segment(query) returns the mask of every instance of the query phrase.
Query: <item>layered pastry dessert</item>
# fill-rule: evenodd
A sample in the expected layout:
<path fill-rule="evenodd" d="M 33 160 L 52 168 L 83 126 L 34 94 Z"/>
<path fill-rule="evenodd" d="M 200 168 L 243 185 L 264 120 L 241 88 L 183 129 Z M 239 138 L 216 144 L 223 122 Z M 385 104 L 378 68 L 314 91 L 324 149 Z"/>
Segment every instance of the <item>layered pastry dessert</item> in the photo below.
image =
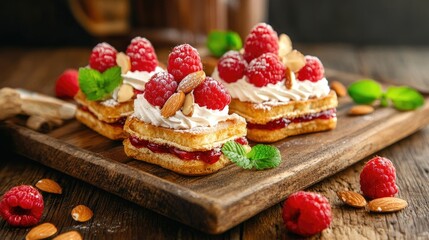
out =
<path fill-rule="evenodd" d="M 133 113 L 133 101 L 137 95 L 143 92 L 146 83 L 155 73 L 163 71 L 158 65 L 158 61 L 153 46 L 146 38 L 137 37 L 132 40 L 125 53 L 121 52 L 118 53 L 116 49 L 107 43 L 100 43 L 94 47 L 90 56 L 88 66 L 79 70 L 79 83 L 80 91 L 75 95 L 75 99 L 78 103 L 79 107 L 76 114 L 76 118 L 85 125 L 106 137 L 113 140 L 123 139 L 127 136 L 123 130 L 123 126 L 127 117 Z"/>
<path fill-rule="evenodd" d="M 296 50 L 292 50 L 291 40 L 284 34 L 279 37 L 269 24 L 261 23 L 253 28 L 245 41 L 244 48 L 240 51 L 230 51 L 221 57 L 216 68 L 211 76 L 221 82 L 228 90 L 232 98 L 230 105 L 230 112 L 239 114 L 246 119 L 248 131 L 247 138 L 259 142 L 273 142 L 294 135 L 334 129 L 337 121 L 336 114 L 337 98 L 335 92 L 330 90 L 327 80 L 324 75 L 324 69 L 320 60 L 313 56 L 305 56 Z"/>
<path fill-rule="evenodd" d="M 126 121 L 124 129 L 129 136 L 123 143 L 126 155 L 133 158 L 157 165 L 184 175 L 203 175 L 216 172 L 231 162 L 221 153 L 221 148 L 225 142 L 233 140 L 248 147 L 246 137 L 246 123 L 244 119 L 236 114 L 229 114 L 228 105 L 231 99 L 225 88 L 218 82 L 210 77 L 206 77 L 202 67 L 200 57 L 196 49 L 187 44 L 183 44 L 175 47 L 170 54 L 168 60 L 168 71 L 155 74 L 146 85 L 144 93 L 137 96 L 134 102 L 134 112 Z"/>

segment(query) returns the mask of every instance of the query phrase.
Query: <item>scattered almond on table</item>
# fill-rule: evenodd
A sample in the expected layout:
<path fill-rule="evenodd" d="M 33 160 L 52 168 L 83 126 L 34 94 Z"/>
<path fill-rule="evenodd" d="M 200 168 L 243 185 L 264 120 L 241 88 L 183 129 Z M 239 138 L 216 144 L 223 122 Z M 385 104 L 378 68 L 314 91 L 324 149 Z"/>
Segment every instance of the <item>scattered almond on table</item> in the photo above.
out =
<path fill-rule="evenodd" d="M 40 190 L 46 192 L 56 194 L 62 194 L 62 189 L 60 185 L 56 182 L 54 180 L 48 179 L 42 179 L 38 181 L 35 186 Z"/>
<path fill-rule="evenodd" d="M 53 240 L 81 240 L 83 239 L 79 232 L 75 231 L 69 231 L 64 233 L 63 233 L 59 235 L 52 239 Z"/>
<path fill-rule="evenodd" d="M 370 201 L 368 205 L 371 212 L 384 212 L 382 213 L 391 212 L 395 212 L 403 209 L 408 206 L 408 202 L 404 200 L 399 198 L 393 197 L 383 197 L 385 198 L 380 198 Z"/>
<path fill-rule="evenodd" d="M 57 232 L 57 228 L 51 223 L 43 223 L 31 229 L 26 236 L 25 240 L 34 240 L 47 238 L 52 236 Z"/>
<path fill-rule="evenodd" d="M 91 219 L 93 215 L 93 213 L 91 209 L 84 205 L 79 205 L 72 209 L 71 214 L 72 218 L 76 221 L 81 222 L 85 222 Z"/>
<path fill-rule="evenodd" d="M 340 191 L 336 193 L 340 200 L 341 200 L 348 205 L 354 207 L 358 208 L 362 208 L 366 206 L 367 204 L 367 203 L 364 197 L 360 194 L 356 192 L 350 191 Z"/>
<path fill-rule="evenodd" d="M 374 107 L 373 107 L 369 105 L 356 105 L 352 107 L 351 107 L 348 113 L 350 115 L 356 115 L 354 116 L 360 115 L 364 115 L 369 114 L 373 112 L 374 112 Z"/>
<path fill-rule="evenodd" d="M 343 97 L 347 95 L 347 90 L 346 88 L 341 82 L 337 81 L 332 81 L 330 85 L 330 88 L 336 92 L 338 97 Z"/>

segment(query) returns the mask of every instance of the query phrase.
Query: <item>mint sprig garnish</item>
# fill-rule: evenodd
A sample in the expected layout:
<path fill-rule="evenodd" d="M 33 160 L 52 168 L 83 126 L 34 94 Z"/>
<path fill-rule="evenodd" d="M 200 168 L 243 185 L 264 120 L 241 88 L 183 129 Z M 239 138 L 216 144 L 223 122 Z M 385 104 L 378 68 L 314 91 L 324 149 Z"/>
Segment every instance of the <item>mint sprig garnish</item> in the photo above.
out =
<path fill-rule="evenodd" d="M 390 105 L 390 102 L 397 110 L 413 110 L 424 105 L 424 98 L 419 92 L 412 88 L 404 86 L 391 86 L 384 92 L 380 84 L 374 80 L 370 79 L 362 79 L 351 84 L 348 88 L 348 93 L 355 103 L 362 104 L 373 104 L 376 100 L 380 100 L 380 104 L 382 107 L 386 107 Z"/>
<path fill-rule="evenodd" d="M 80 88 L 87 98 L 88 100 L 93 101 L 103 100 L 112 94 L 115 88 L 119 86 L 122 82 L 121 71 L 120 67 L 116 66 L 108 69 L 102 73 L 96 70 L 88 68 L 80 68 L 78 78 Z"/>
<path fill-rule="evenodd" d="M 240 37 L 236 32 L 228 31 L 220 31 L 214 30 L 209 33 L 209 34 L 207 38 L 207 44 L 206 42 L 207 47 L 211 53 L 213 55 L 217 57 L 221 56 L 225 53 L 230 50 L 238 50 L 242 48 L 242 41 Z"/>
<path fill-rule="evenodd" d="M 254 146 L 248 154 L 244 147 L 240 144 L 234 141 L 229 141 L 224 144 L 222 148 L 222 152 L 229 160 L 233 162 L 240 167 L 246 169 L 250 169 L 254 168 L 260 170 L 277 167 L 281 163 L 281 158 L 280 151 L 275 147 L 268 145 L 259 144 Z"/>

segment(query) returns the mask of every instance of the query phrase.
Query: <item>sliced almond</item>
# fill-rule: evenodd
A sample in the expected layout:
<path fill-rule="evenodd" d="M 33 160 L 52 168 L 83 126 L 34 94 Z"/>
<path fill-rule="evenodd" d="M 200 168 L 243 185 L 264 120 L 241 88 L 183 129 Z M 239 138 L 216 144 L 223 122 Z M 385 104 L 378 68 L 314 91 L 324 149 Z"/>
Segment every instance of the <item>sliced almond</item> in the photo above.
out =
<path fill-rule="evenodd" d="M 287 62 L 286 60 L 285 66 L 291 70 L 293 72 L 298 72 L 301 68 L 305 66 L 306 62 L 305 57 L 302 53 L 296 50 L 294 50 L 290 52 L 286 55 Z"/>
<path fill-rule="evenodd" d="M 57 231 L 57 228 L 51 223 L 43 223 L 31 229 L 26 236 L 25 240 L 34 240 L 47 238 L 54 235 Z"/>
<path fill-rule="evenodd" d="M 62 194 L 62 189 L 60 185 L 56 182 L 54 180 L 48 179 L 42 179 L 38 181 L 35 186 L 42 191 L 57 194 Z"/>
<path fill-rule="evenodd" d="M 281 57 L 285 57 L 291 50 L 292 52 L 292 44 L 291 40 L 288 35 L 287 35 L 283 33 L 281 35 L 280 33 L 278 44 L 279 42 L 279 56 Z"/>
<path fill-rule="evenodd" d="M 52 239 L 55 240 L 81 240 L 83 239 L 79 232 L 75 231 L 70 231 L 63 233 L 59 235 Z"/>
<path fill-rule="evenodd" d="M 125 54 L 126 53 L 120 52 L 116 54 L 116 62 L 119 67 L 121 67 L 121 73 L 123 73 L 123 74 L 131 70 L 131 64 L 130 57 Z"/>
<path fill-rule="evenodd" d="M 93 213 L 91 209 L 84 205 L 79 205 L 72 209 L 71 214 L 72 218 L 76 221 L 81 222 L 85 222 L 91 219 L 93 215 Z"/>
<path fill-rule="evenodd" d="M 187 94 L 186 94 L 184 102 L 182 109 L 182 112 L 184 115 L 189 117 L 192 116 L 194 107 L 194 97 L 192 92 L 191 92 Z"/>
<path fill-rule="evenodd" d="M 182 92 L 177 92 L 170 96 L 170 97 L 165 103 L 161 110 L 161 115 L 166 118 L 173 116 L 183 105 L 185 100 L 185 94 Z"/>
<path fill-rule="evenodd" d="M 341 200 L 348 205 L 353 207 L 360 208 L 364 207 L 368 204 L 367 203 L 364 197 L 360 194 L 356 192 L 350 191 L 340 191 L 336 193 L 340 200 Z"/>
<path fill-rule="evenodd" d="M 288 68 L 286 68 L 285 71 L 285 85 L 287 89 L 291 89 L 293 85 L 293 84 L 296 80 L 295 79 L 295 74 Z"/>
<path fill-rule="evenodd" d="M 373 112 L 374 112 L 374 108 L 372 106 L 368 105 L 356 105 L 352 107 L 351 107 L 348 113 L 348 114 L 353 115 L 364 115 L 369 114 Z"/>
<path fill-rule="evenodd" d="M 118 92 L 117 97 L 117 101 L 120 102 L 124 102 L 128 101 L 132 99 L 134 95 L 134 90 L 132 86 L 128 84 L 122 84 L 119 89 Z"/>
<path fill-rule="evenodd" d="M 206 76 L 204 71 L 198 71 L 187 75 L 179 84 L 177 90 L 178 91 L 180 92 L 181 91 L 186 94 L 193 90 L 195 88 L 199 85 L 205 80 Z"/>
<path fill-rule="evenodd" d="M 332 81 L 330 85 L 330 88 L 334 90 L 336 92 L 337 96 L 342 97 L 346 96 L 347 94 L 347 90 L 346 88 L 341 82 L 337 81 Z"/>
<path fill-rule="evenodd" d="M 403 209 L 408 206 L 408 202 L 404 200 L 399 198 L 391 197 L 383 197 L 385 198 L 380 198 L 370 201 L 368 205 L 371 212 L 395 212 Z"/>

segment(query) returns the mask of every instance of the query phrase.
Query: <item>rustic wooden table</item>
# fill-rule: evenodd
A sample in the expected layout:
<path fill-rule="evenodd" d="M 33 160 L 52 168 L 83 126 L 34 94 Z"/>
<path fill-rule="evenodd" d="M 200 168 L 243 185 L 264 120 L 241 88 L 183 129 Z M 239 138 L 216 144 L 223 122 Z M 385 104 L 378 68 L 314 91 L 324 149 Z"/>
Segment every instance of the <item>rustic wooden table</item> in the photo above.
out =
<path fill-rule="evenodd" d="M 63 188 L 63 195 L 44 194 L 45 206 L 43 221 L 55 223 L 60 232 L 77 229 L 85 239 L 281 239 L 295 239 L 300 237 L 287 232 L 283 225 L 281 214 L 282 206 L 281 202 L 220 235 L 208 235 L 185 225 L 179 223 L 78 180 L 13 153 L 3 148 L 0 164 L 0 195 L 15 185 L 26 184 L 35 184 L 39 179 L 50 178 L 58 181 Z M 336 197 L 335 191 L 346 189 L 359 190 L 359 174 L 366 159 L 307 189 L 323 194 L 330 200 L 333 210 L 333 222 L 330 228 L 311 238 L 319 239 L 429 239 L 429 150 L 429 126 L 375 154 L 390 158 L 397 168 L 397 182 L 400 190 L 398 196 L 408 201 L 409 205 L 405 210 L 390 214 L 371 214 L 363 210 L 358 210 L 346 207 Z M 319 56 L 327 68 L 368 76 L 387 83 L 404 84 L 415 87 L 424 92 L 429 94 L 429 47 L 354 47 L 347 45 L 305 45 L 297 47 L 303 52 Z M 76 68 L 86 65 L 90 49 L 83 48 L 38 49 L 0 48 L 0 87 L 20 87 L 52 95 L 55 78 L 67 68 Z M 71 208 L 79 203 L 90 206 L 94 212 L 94 219 L 85 223 L 75 223 L 69 215 Z M 0 225 L 0 239 L 23 239 L 29 229 L 9 227 L 2 219 Z M 4 147 L 4 137 L 1 143 Z"/>

